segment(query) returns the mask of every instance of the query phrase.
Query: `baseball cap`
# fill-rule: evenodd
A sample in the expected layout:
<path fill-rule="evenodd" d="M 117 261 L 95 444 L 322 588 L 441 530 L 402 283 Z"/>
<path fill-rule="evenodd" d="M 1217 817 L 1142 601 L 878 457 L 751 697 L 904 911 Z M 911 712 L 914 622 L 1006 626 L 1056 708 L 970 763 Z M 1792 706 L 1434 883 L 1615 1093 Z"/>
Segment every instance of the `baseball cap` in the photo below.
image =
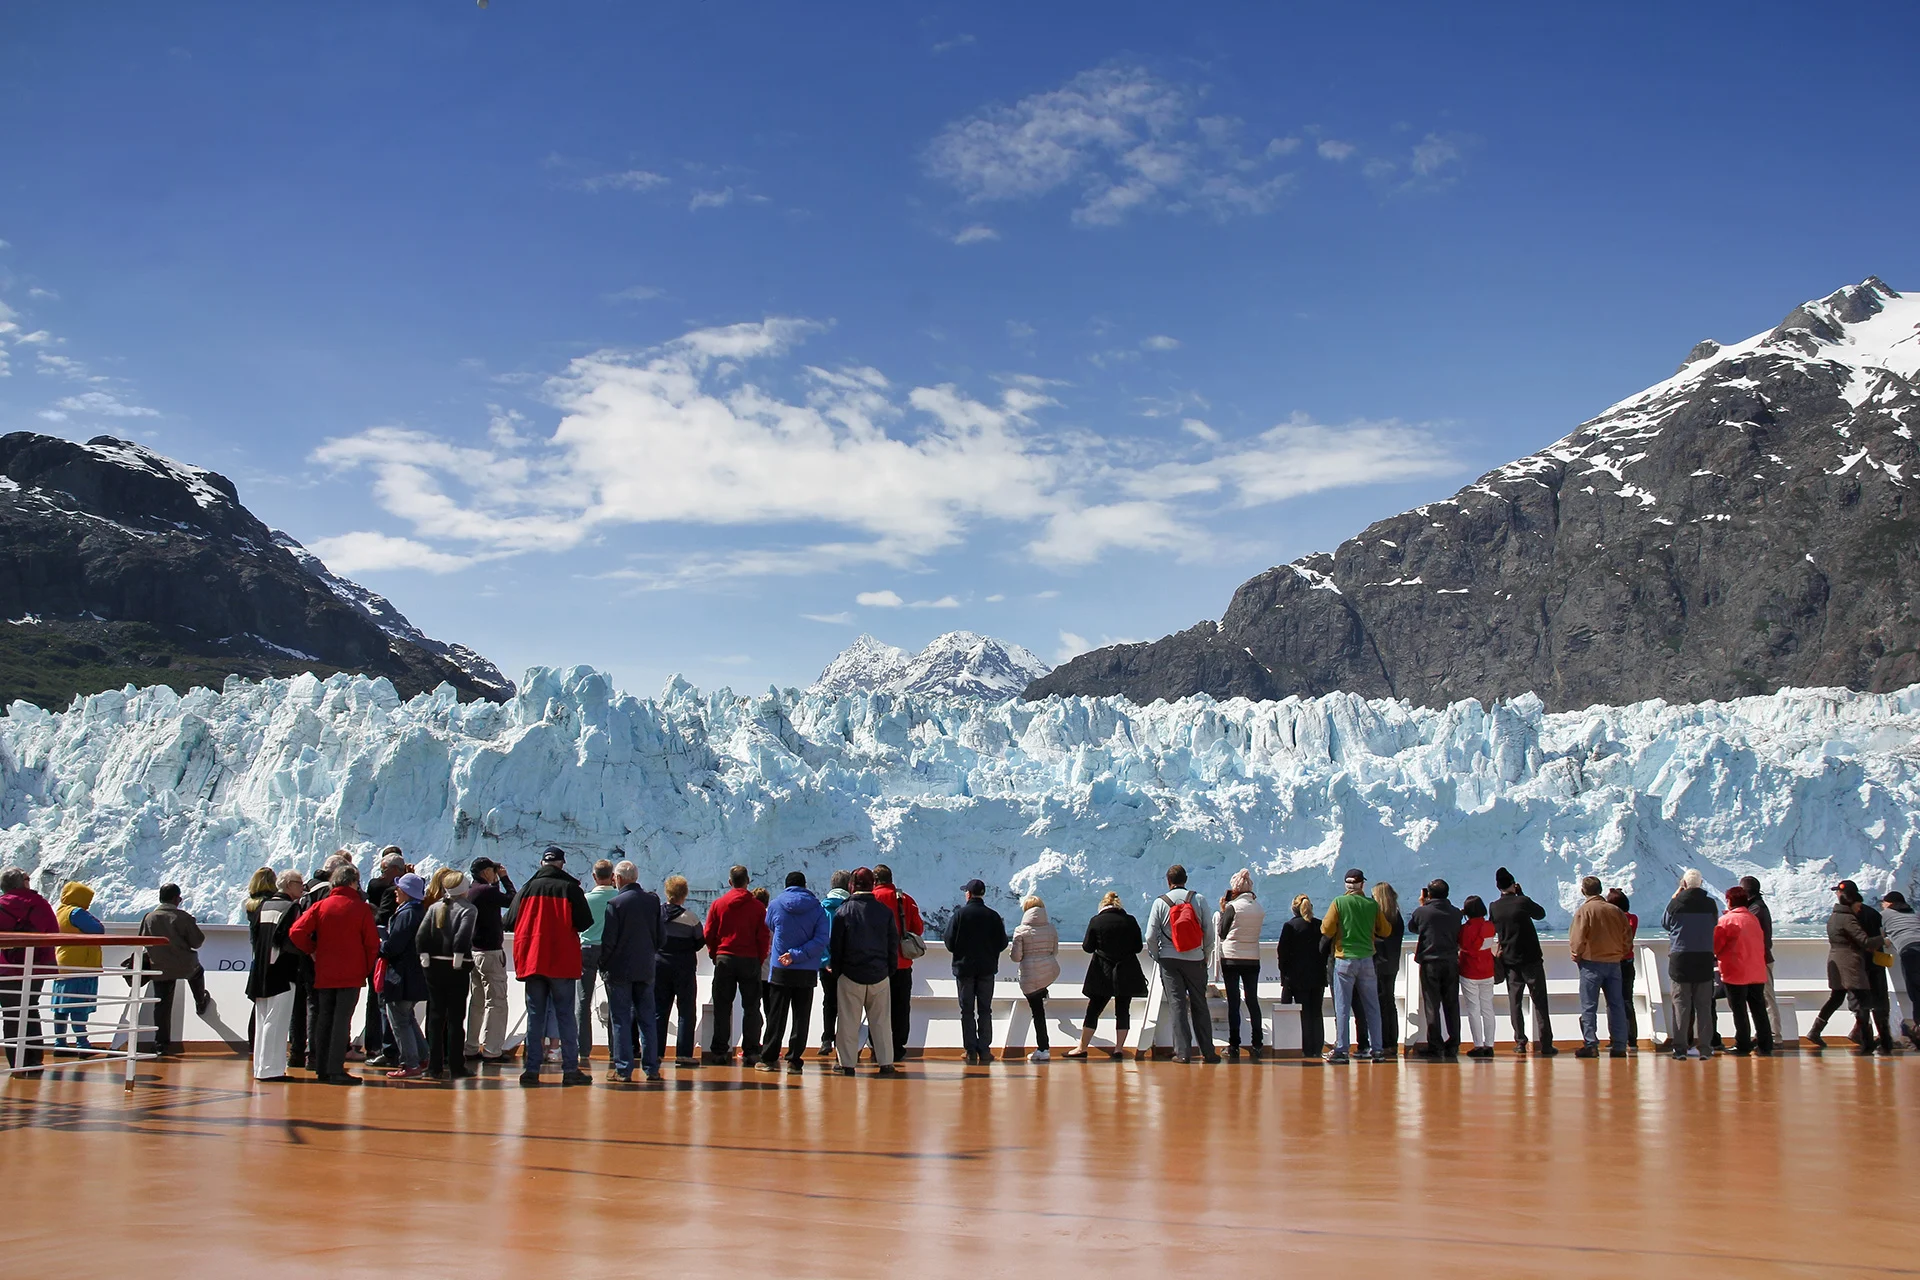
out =
<path fill-rule="evenodd" d="M 476 876 L 483 871 L 497 868 L 498 864 L 488 857 L 482 856 L 474 859 L 470 865 L 469 875 Z"/>
<path fill-rule="evenodd" d="M 1366 878 L 1364 872 L 1357 868 L 1352 868 L 1347 871 L 1344 878 L 1345 882 L 1349 883 L 1358 882 L 1364 882 Z"/>
<path fill-rule="evenodd" d="M 1860 894 L 1856 883 L 1850 880 L 1842 880 L 1833 886 L 1833 891 L 1838 892 L 1843 892 L 1857 896 Z"/>
<path fill-rule="evenodd" d="M 963 887 L 963 892 L 970 896 L 979 896 L 984 895 L 986 885 L 982 880 L 976 878 L 968 881 Z"/>
<path fill-rule="evenodd" d="M 566 851 L 557 846 L 549 845 L 543 853 L 541 859 L 542 865 L 556 865 L 564 863 L 566 856 Z"/>

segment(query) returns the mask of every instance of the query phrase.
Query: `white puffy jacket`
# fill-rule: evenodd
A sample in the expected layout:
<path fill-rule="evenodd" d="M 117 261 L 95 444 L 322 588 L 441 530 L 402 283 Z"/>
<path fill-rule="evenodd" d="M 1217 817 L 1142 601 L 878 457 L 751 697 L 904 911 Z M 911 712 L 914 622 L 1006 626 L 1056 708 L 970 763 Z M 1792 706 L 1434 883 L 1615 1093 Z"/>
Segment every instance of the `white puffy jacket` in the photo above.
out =
<path fill-rule="evenodd" d="M 1025 912 L 1013 935 L 1008 957 L 1019 964 L 1019 980 L 1023 995 L 1046 989 L 1059 975 L 1057 931 L 1049 920 L 1044 907 L 1035 907 Z"/>
<path fill-rule="evenodd" d="M 1257 962 L 1260 958 L 1260 936 L 1264 918 L 1264 909 L 1252 893 L 1244 893 L 1235 897 L 1222 908 L 1217 919 L 1217 926 L 1221 942 L 1220 957 L 1222 961 L 1246 960 Z"/>

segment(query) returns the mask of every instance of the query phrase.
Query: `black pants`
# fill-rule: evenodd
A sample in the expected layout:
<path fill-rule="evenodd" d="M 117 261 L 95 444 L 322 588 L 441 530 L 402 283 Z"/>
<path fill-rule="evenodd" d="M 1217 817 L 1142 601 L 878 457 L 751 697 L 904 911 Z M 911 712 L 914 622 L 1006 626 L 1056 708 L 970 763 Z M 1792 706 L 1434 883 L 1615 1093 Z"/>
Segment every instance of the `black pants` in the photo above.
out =
<path fill-rule="evenodd" d="M 1116 1047 L 1120 1045 L 1130 1027 L 1130 1010 L 1133 997 L 1122 996 L 1111 999 L 1115 1010 L 1115 1023 L 1118 1033 L 1115 1038 Z M 1096 1029 L 1099 1017 L 1109 1005 L 1109 996 L 1089 997 L 1082 1025 L 1089 1030 Z"/>
<path fill-rule="evenodd" d="M 294 986 L 295 995 L 289 1030 L 289 1067 L 304 1068 L 308 1062 L 309 1032 L 313 991 L 310 974 L 303 974 L 296 978 Z"/>
<path fill-rule="evenodd" d="M 912 970 L 896 968 L 890 976 L 891 1015 L 894 1044 L 894 1061 L 897 1065 L 904 1058 L 911 1028 L 911 1006 Z"/>
<path fill-rule="evenodd" d="M 834 1045 L 837 1017 L 837 979 L 830 969 L 823 967 L 820 971 L 819 985 L 823 993 L 821 1001 L 821 1014 L 822 1026 L 821 1047 L 823 1051 Z"/>
<path fill-rule="evenodd" d="M 147 984 L 152 987 L 159 1002 L 154 1006 L 155 1029 L 151 1052 L 164 1054 L 177 1052 L 180 1046 L 172 1040 L 178 979 L 147 977 Z"/>
<path fill-rule="evenodd" d="M 815 989 L 813 971 L 803 970 L 780 974 L 781 981 L 769 981 L 765 988 L 769 1003 L 761 1060 L 771 1066 L 780 1057 L 781 1040 L 787 1040 L 785 1058 L 796 1065 L 802 1061 L 808 1040 Z M 791 1019 L 791 1035 L 787 1034 Z M 797 980 L 804 973 L 804 981 Z"/>
<path fill-rule="evenodd" d="M 436 1075 L 444 1071 L 465 1075 L 464 1038 L 466 1008 L 470 992 L 469 969 L 438 958 L 429 958 L 424 966 L 428 992 L 426 1034 L 428 1072 Z"/>
<path fill-rule="evenodd" d="M 576 1026 L 578 1059 L 583 1063 L 589 1059 L 593 1036 L 593 996 L 598 976 L 599 944 L 582 944 L 582 973 L 577 985 Z M 609 1006 L 609 1044 L 611 1041 L 611 1010 Z"/>
<path fill-rule="evenodd" d="M 737 994 L 742 1007 L 742 1039 L 743 1061 L 750 1060 L 760 1053 L 762 1028 L 761 983 L 761 963 L 756 957 L 721 955 L 715 961 L 712 988 L 713 1023 L 710 1051 L 715 1056 L 728 1055 L 732 1025 L 732 1007 Z"/>
<path fill-rule="evenodd" d="M 1228 1049 L 1236 1050 L 1241 1047 L 1241 997 L 1243 989 L 1250 1025 L 1250 1044 L 1257 1049 L 1264 1045 L 1263 1026 L 1257 991 L 1259 968 L 1259 961 L 1223 960 L 1221 966 L 1226 995 L 1229 1029 Z"/>
<path fill-rule="evenodd" d="M 1893 1048 L 1891 1025 L 1891 992 L 1890 969 L 1869 962 L 1869 989 L 1872 1017 L 1879 1045 L 1890 1054 Z"/>
<path fill-rule="evenodd" d="M 362 1045 L 365 1056 L 370 1059 L 383 1056 L 397 1059 L 398 1048 L 396 1039 L 386 1021 L 384 1003 L 370 979 L 367 988 L 367 1002 L 362 1035 Z"/>
<path fill-rule="evenodd" d="M 1457 1056 L 1462 1039 L 1459 1011 L 1459 966 L 1442 961 L 1434 961 L 1420 965 L 1422 1017 L 1426 1025 L 1426 1043 L 1429 1053 L 1442 1052 L 1450 1056 Z"/>
<path fill-rule="evenodd" d="M 1506 980 L 1510 1018 L 1517 1048 L 1528 1044 L 1525 1022 L 1525 1005 L 1528 998 L 1532 1000 L 1536 1043 L 1543 1048 L 1553 1044 L 1548 1001 L 1548 993 L 1543 959 L 1521 964 L 1506 964 Z"/>
<path fill-rule="evenodd" d="M 1323 1051 L 1325 1043 L 1324 1016 L 1325 987 L 1315 987 L 1307 989 L 1294 989 L 1291 994 L 1299 1003 L 1300 1010 L 1301 1044 L 1302 1058 L 1310 1060 L 1319 1056 Z"/>
<path fill-rule="evenodd" d="M 1392 1058 L 1398 1057 L 1400 1049 L 1400 1035 L 1402 1023 L 1395 995 L 1401 960 L 1400 953 L 1396 950 L 1389 961 L 1377 952 L 1375 958 L 1375 977 L 1381 1020 L 1382 1044 L 1375 1047 L 1376 1051 Z"/>
<path fill-rule="evenodd" d="M 1033 1024 L 1035 1049 L 1042 1052 L 1050 1052 L 1050 1041 L 1046 1010 L 1046 1004 L 1048 989 L 1044 988 L 1038 991 L 1025 994 L 1029 1005 Z"/>
<path fill-rule="evenodd" d="M 656 1043 L 660 1056 L 664 1059 L 669 1019 L 678 1005 L 678 1024 L 676 1032 L 676 1057 L 684 1062 L 697 1059 L 696 1029 L 698 1016 L 697 999 L 697 971 L 689 956 L 686 962 L 661 963 L 656 965 L 654 989 L 656 1005 Z"/>
<path fill-rule="evenodd" d="M 37 1042 L 42 1033 L 38 1011 L 43 985 L 42 980 L 34 979 L 28 983 L 23 1010 L 19 978 L 17 974 L 0 987 L 0 1009 L 4 1009 L 4 1016 L 0 1018 L 0 1033 L 4 1034 L 7 1055 L 12 1057 L 23 1017 L 29 1044 L 12 1064 L 15 1069 L 41 1065 L 44 1052 Z"/>
<path fill-rule="evenodd" d="M 1637 1008 L 1635 999 L 1636 987 L 1635 959 L 1631 953 L 1622 962 L 1622 982 L 1623 1002 L 1625 1007 L 1628 1044 L 1637 1046 L 1638 1040 Z"/>
<path fill-rule="evenodd" d="M 1726 990 L 1736 1029 L 1736 1048 L 1744 1052 L 1754 1047 L 1755 1031 L 1757 1027 L 1758 1047 L 1764 1052 L 1772 1052 L 1774 1045 L 1765 996 L 1765 983 L 1753 984 L 1728 984 Z"/>
<path fill-rule="evenodd" d="M 313 1060 L 316 1073 L 322 1080 L 345 1076 L 345 1059 L 351 1037 L 352 1019 L 361 989 L 357 987 L 316 989 L 316 1006 L 309 1047 L 315 1056 Z"/>

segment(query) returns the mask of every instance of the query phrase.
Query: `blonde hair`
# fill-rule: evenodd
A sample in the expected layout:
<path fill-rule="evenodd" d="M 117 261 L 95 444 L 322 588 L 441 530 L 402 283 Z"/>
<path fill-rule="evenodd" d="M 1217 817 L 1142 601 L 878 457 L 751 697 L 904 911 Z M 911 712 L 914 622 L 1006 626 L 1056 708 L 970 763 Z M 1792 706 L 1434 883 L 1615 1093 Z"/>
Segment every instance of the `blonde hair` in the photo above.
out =
<path fill-rule="evenodd" d="M 444 867 L 433 873 L 425 899 L 426 904 L 431 905 L 448 896 L 464 882 L 466 876 L 459 869 L 452 867 Z"/>
<path fill-rule="evenodd" d="M 1100 909 L 1104 910 L 1110 907 L 1119 906 L 1123 903 L 1120 895 L 1114 891 L 1107 891 L 1100 902 Z"/>
<path fill-rule="evenodd" d="M 1682 875 L 1679 886 L 1680 891 L 1695 889 L 1702 887 L 1703 877 L 1697 869 L 1688 868 Z"/>
<path fill-rule="evenodd" d="M 685 876 L 675 874 L 667 877 L 663 886 L 668 902 L 677 903 L 684 901 L 689 891 L 689 883 Z"/>
<path fill-rule="evenodd" d="M 1311 918 L 1313 906 L 1311 898 L 1305 894 L 1300 894 L 1293 899 L 1292 908 L 1296 915 L 1306 918 Z"/>
<path fill-rule="evenodd" d="M 1038 895 L 1030 895 L 1021 900 L 1021 907 L 1023 911 L 1044 907 L 1044 900 Z"/>
<path fill-rule="evenodd" d="M 251 900 L 261 899 L 275 891 L 277 884 L 277 875 L 271 867 L 261 867 L 253 873 L 248 888 L 248 895 Z"/>
<path fill-rule="evenodd" d="M 1372 896 L 1383 912 L 1390 915 L 1397 914 L 1399 910 L 1399 899 L 1396 891 L 1390 883 L 1381 880 L 1375 884 L 1372 890 Z"/>

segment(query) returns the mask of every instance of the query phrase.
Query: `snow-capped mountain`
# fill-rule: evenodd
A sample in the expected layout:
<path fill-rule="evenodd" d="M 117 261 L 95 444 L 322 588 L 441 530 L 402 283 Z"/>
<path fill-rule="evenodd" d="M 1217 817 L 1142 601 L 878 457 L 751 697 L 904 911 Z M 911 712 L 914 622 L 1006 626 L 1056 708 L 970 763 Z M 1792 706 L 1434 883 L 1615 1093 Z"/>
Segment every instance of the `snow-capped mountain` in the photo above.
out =
<path fill-rule="evenodd" d="M 603 673 L 532 670 L 508 703 L 457 702 L 450 689 L 402 703 L 381 680 L 300 676 L 177 695 L 165 687 L 98 694 L 57 715 L 18 703 L 0 720 L 0 864 L 24 865 L 43 883 L 82 877 L 117 919 L 150 905 L 157 885 L 177 880 L 202 918 L 233 919 L 257 866 L 312 868 L 337 846 L 365 855 L 394 842 L 423 865 L 464 865 L 483 852 L 524 875 L 550 841 L 588 859 L 622 848 L 650 884 L 675 871 L 714 888 L 737 861 L 767 884 L 796 868 L 821 884 L 829 871 L 886 861 L 932 917 L 978 875 L 1000 903 L 1038 891 L 1062 927 L 1077 929 L 1109 888 L 1144 912 L 1177 860 L 1207 895 L 1248 866 L 1275 930 L 1293 893 L 1324 899 L 1349 864 L 1410 890 L 1439 873 L 1461 893 L 1491 894 L 1494 867 L 1508 865 L 1562 926 L 1587 871 L 1657 904 L 1691 865 L 1715 888 L 1758 874 L 1781 922 L 1823 918 L 1836 876 L 1913 894 L 1920 871 L 1920 686 L 1886 696 L 1813 689 L 1690 707 L 1658 702 L 1553 715 L 1535 698 L 1433 710 L 1344 694 L 1262 703 L 1194 698 L 1142 707 L 1123 699 L 995 700 L 845 693 L 704 694 L 676 679 L 656 700 L 620 696 Z"/>
<path fill-rule="evenodd" d="M 1022 647 L 964 631 L 944 633 L 914 655 L 864 633 L 829 664 L 807 692 L 831 696 L 858 691 L 880 691 L 936 697 L 965 697 L 999 699 L 1014 697 L 1050 670 L 1038 657 Z"/>
<path fill-rule="evenodd" d="M 139 445 L 104 435 L 81 443 L 22 431 L 0 437 L 0 706 L 16 697 L 62 707 L 76 695 L 132 684 L 219 685 L 228 677 L 351 671 L 386 677 L 409 696 L 448 681 L 466 697 L 510 697 L 512 685 L 478 655 L 425 637 L 381 597 L 333 575 L 289 539 L 271 532 L 241 504 L 233 483 L 216 473 L 172 460 Z"/>
<path fill-rule="evenodd" d="M 1920 681 L 1920 509 L 1913 486 L 1920 469 L 1920 302 L 1872 278 L 1796 308 L 1775 328 L 1728 346 L 1702 341 L 1673 376 L 1617 404 L 1539 452 L 1494 470 L 1449 498 L 1379 522 L 1337 548 L 1268 571 L 1240 586 L 1223 617 L 1149 644 L 1112 647 L 1077 657 L 1031 687 L 1026 696 L 1125 694 L 1140 702 L 1194 693 L 1271 699 L 1338 689 L 1438 706 L 1469 696 L 1488 701 L 1534 691 L 1556 709 L 1661 698 L 1694 701 L 1824 684 L 1879 691 Z"/>

